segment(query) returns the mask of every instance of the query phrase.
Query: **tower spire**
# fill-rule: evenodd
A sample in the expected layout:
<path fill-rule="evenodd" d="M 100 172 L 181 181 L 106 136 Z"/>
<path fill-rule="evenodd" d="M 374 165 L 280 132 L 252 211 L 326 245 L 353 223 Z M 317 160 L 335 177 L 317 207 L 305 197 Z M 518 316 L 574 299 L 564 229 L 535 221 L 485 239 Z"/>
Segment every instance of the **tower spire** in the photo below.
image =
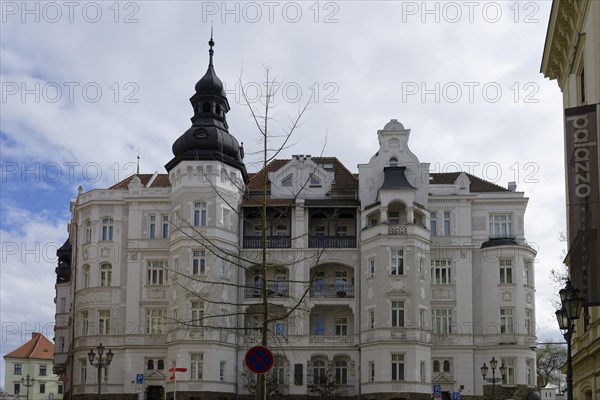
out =
<path fill-rule="evenodd" d="M 214 52 L 213 48 L 214 44 L 213 37 L 213 28 L 211 24 L 211 35 L 210 39 L 208 43 L 210 47 L 209 50 L 209 66 L 213 66 L 213 56 Z"/>

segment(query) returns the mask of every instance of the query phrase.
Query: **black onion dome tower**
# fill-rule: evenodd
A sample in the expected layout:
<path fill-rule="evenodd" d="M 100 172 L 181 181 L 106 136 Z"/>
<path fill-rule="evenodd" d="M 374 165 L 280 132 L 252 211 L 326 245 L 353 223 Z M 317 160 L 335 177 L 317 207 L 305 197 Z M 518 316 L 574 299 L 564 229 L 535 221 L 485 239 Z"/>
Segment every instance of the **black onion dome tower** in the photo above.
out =
<path fill-rule="evenodd" d="M 196 161 L 218 161 L 239 169 L 246 184 L 248 181 L 248 176 L 243 159 L 243 151 L 235 137 L 228 132 L 228 126 L 225 115 L 230 109 L 222 82 L 216 74 L 213 66 L 214 42 L 211 35 L 209 43 L 209 64 L 207 72 L 195 85 L 195 93 L 190 99 L 195 114 L 191 117 L 192 125 L 187 131 L 176 140 L 172 147 L 174 158 L 164 166 L 169 173 L 178 163 L 185 160 Z"/>

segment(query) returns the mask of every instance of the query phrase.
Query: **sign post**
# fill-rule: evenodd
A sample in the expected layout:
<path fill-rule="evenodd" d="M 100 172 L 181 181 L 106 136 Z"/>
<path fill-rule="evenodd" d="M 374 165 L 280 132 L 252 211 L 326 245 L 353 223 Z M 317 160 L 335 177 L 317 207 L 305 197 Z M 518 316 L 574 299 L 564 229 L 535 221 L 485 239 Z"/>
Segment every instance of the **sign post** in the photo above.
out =
<path fill-rule="evenodd" d="M 267 348 L 263 346 L 256 346 L 249 349 L 246 354 L 245 359 L 246 364 L 249 369 L 253 372 L 257 374 L 265 374 L 273 367 L 274 359 L 272 352 Z"/>
<path fill-rule="evenodd" d="M 171 377 L 169 379 L 173 381 L 174 383 L 174 400 L 176 400 L 176 372 L 186 372 L 187 370 L 187 368 L 179 367 L 173 367 L 169 369 L 170 370 L 168 371 L 173 373 Z"/>

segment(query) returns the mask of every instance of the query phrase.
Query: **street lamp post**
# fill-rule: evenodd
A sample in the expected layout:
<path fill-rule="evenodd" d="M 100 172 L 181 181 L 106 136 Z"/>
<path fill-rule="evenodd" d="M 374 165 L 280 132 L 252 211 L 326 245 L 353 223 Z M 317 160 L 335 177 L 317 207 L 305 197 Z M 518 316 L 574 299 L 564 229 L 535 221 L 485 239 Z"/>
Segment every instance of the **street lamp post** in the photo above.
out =
<path fill-rule="evenodd" d="M 573 379 L 572 362 L 571 343 L 572 335 L 575 330 L 575 322 L 579 317 L 583 304 L 583 299 L 579 295 L 579 290 L 572 285 L 570 280 L 567 280 L 565 287 L 559 291 L 562 308 L 555 313 L 558 321 L 559 326 L 567 343 L 567 400 L 573 400 Z"/>
<path fill-rule="evenodd" d="M 493 356 L 489 363 L 492 371 L 492 378 L 486 378 L 489 369 L 484 362 L 483 366 L 481 367 L 481 371 L 484 381 L 492 383 L 492 400 L 495 400 L 495 386 L 496 382 L 501 382 L 506 375 L 507 369 L 503 362 L 499 368 L 502 377 L 498 378 L 495 377 L 495 369 L 496 371 L 498 361 Z"/>
<path fill-rule="evenodd" d="M 96 349 L 98 355 L 91 349 L 88 353 L 88 359 L 91 365 L 97 368 L 98 372 L 97 374 L 98 384 L 98 400 L 101 400 L 101 374 L 102 368 L 108 367 L 111 363 L 114 355 L 111 349 L 109 349 L 105 356 L 104 354 L 104 347 L 101 342 Z"/>
<path fill-rule="evenodd" d="M 30 377 L 29 373 L 26 378 L 21 378 L 21 384 L 27 388 L 26 391 L 26 399 L 29 400 L 29 388 L 34 385 L 35 378 L 30 378 Z"/>

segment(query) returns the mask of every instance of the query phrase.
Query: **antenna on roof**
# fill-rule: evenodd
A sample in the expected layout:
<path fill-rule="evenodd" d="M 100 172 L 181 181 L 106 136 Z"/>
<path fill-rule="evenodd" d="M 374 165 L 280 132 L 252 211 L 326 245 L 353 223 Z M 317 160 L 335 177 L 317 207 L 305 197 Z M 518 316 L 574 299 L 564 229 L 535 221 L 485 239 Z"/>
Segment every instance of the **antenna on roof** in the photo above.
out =
<path fill-rule="evenodd" d="M 136 172 L 137 170 L 136 174 L 139 175 L 140 173 L 140 151 L 138 147 L 137 156 L 137 167 Z"/>

